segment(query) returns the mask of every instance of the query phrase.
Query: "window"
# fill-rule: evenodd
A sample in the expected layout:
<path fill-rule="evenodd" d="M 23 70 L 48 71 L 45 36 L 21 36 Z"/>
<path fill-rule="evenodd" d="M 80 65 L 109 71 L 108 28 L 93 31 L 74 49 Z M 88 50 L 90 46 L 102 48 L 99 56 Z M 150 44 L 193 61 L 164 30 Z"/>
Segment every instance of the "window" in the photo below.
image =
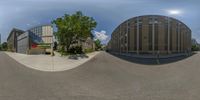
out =
<path fill-rule="evenodd" d="M 128 22 L 128 27 L 130 27 L 130 22 Z"/>
<path fill-rule="evenodd" d="M 153 18 L 151 17 L 149 17 L 149 21 L 153 21 Z"/>
<path fill-rule="evenodd" d="M 134 50 L 137 50 L 137 25 L 135 25 L 134 28 Z"/>
<path fill-rule="evenodd" d="M 177 26 L 176 31 L 176 51 L 178 51 L 178 35 L 179 29 L 178 31 L 179 27 L 178 29 L 179 26 Z"/>
<path fill-rule="evenodd" d="M 182 27 L 180 25 L 180 31 L 179 35 L 180 39 L 179 37 L 179 43 L 180 49 L 182 52 L 182 44 L 181 46 L 182 38 Z"/>
<path fill-rule="evenodd" d="M 158 31 L 158 24 L 155 24 L 155 29 L 154 27 L 155 31 L 155 50 L 158 50 L 158 34 L 159 36 Z"/>
<path fill-rule="evenodd" d="M 127 44 L 127 36 L 125 36 L 124 43 Z"/>
<path fill-rule="evenodd" d="M 164 47 L 165 45 L 165 50 L 168 50 L 168 23 L 166 21 L 165 25 L 165 29 L 164 27 L 165 33 L 165 42 Z"/>
<path fill-rule="evenodd" d="M 139 25 L 139 50 L 142 50 L 142 25 Z"/>
<path fill-rule="evenodd" d="M 130 49 L 130 28 L 128 28 L 128 52 Z"/>
<path fill-rule="evenodd" d="M 173 43 L 172 38 L 172 24 L 171 22 L 170 29 L 170 51 L 172 51 L 172 46 L 173 44 L 172 41 Z"/>
<path fill-rule="evenodd" d="M 149 24 L 149 32 L 148 36 L 149 34 L 149 40 L 148 38 L 149 42 L 148 40 L 149 44 L 149 50 L 152 50 L 152 33 L 153 25 L 151 24 Z"/>

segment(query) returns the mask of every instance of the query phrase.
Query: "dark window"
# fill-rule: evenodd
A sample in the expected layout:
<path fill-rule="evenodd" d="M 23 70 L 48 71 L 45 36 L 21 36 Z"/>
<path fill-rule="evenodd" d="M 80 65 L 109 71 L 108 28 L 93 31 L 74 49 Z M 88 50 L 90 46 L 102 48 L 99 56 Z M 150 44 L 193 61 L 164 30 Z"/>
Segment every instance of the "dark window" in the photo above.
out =
<path fill-rule="evenodd" d="M 180 51 L 182 51 L 182 44 L 181 46 L 182 40 L 182 27 L 180 27 L 180 34 L 179 32 L 180 36 L 179 34 L 180 38 L 179 37 L 180 41 L 179 44 L 180 48 Z"/>
<path fill-rule="evenodd" d="M 130 23 L 128 21 L 128 27 L 130 27 Z"/>
<path fill-rule="evenodd" d="M 176 49 L 178 52 L 178 27 L 177 25 L 176 32 Z"/>
<path fill-rule="evenodd" d="M 164 47 L 165 45 L 165 50 L 168 50 L 168 23 L 165 23 L 165 42 Z"/>
<path fill-rule="evenodd" d="M 154 19 L 156 22 L 158 20 L 156 16 Z"/>
<path fill-rule="evenodd" d="M 127 41 L 127 36 L 125 36 L 124 42 L 126 45 Z"/>
<path fill-rule="evenodd" d="M 137 20 L 133 21 L 136 23 L 137 23 Z"/>
<path fill-rule="evenodd" d="M 130 49 L 130 28 L 128 28 L 128 52 Z"/>
<path fill-rule="evenodd" d="M 158 50 L 158 24 L 155 24 L 155 50 Z"/>
<path fill-rule="evenodd" d="M 139 50 L 142 50 L 142 25 L 139 25 Z"/>
<path fill-rule="evenodd" d="M 152 31 L 153 27 L 152 24 L 149 24 L 149 32 L 148 36 L 149 34 L 149 40 L 148 38 L 149 42 L 148 40 L 149 44 L 149 50 L 152 50 Z"/>
<path fill-rule="evenodd" d="M 124 27 L 124 31 L 126 35 L 127 32 L 127 27 Z"/>
<path fill-rule="evenodd" d="M 151 17 L 150 16 L 149 21 L 153 21 L 153 18 Z"/>
<path fill-rule="evenodd" d="M 135 25 L 134 28 L 134 50 L 137 50 L 137 25 Z"/>
<path fill-rule="evenodd" d="M 170 29 L 170 51 L 172 51 L 173 42 L 172 44 L 173 41 L 172 40 L 172 24 L 171 22 Z"/>
<path fill-rule="evenodd" d="M 122 40 L 124 40 L 122 36 L 121 41 L 121 45 L 124 45 L 124 41 Z"/>

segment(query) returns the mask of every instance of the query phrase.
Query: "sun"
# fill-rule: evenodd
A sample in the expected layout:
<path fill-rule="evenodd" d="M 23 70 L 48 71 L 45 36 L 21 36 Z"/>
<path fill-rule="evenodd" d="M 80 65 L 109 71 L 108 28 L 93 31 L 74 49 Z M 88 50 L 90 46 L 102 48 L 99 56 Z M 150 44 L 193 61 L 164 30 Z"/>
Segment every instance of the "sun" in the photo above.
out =
<path fill-rule="evenodd" d="M 171 15 L 180 15 L 182 12 L 179 10 L 168 10 L 168 13 Z"/>

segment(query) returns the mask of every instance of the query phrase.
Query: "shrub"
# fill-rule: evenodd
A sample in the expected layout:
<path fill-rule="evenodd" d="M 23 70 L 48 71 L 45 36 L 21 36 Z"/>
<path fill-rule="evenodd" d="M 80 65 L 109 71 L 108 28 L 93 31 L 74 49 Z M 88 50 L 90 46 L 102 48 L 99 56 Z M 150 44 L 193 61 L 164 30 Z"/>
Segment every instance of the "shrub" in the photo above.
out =
<path fill-rule="evenodd" d="M 68 52 L 71 54 L 82 54 L 83 53 L 82 48 L 81 46 L 74 46 L 70 47 Z"/>
<path fill-rule="evenodd" d="M 84 53 L 90 53 L 94 51 L 92 48 L 87 49 L 83 50 L 86 52 Z"/>

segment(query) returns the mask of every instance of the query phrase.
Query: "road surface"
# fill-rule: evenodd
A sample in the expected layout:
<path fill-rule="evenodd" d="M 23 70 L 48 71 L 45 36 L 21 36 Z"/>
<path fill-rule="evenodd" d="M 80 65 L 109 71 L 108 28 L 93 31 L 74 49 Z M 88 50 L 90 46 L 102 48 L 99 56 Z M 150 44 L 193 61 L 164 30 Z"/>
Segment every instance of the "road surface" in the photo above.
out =
<path fill-rule="evenodd" d="M 20 64 L 2 52 L 0 52 L 0 100 L 200 100 L 200 54 L 193 55 L 193 56 L 183 60 L 176 62 L 168 64 L 160 65 L 147 65 L 137 64 L 123 60 L 107 53 L 106 52 L 102 52 L 88 62 L 76 68 L 67 71 L 59 72 L 43 72 L 31 69 L 28 68 Z"/>

